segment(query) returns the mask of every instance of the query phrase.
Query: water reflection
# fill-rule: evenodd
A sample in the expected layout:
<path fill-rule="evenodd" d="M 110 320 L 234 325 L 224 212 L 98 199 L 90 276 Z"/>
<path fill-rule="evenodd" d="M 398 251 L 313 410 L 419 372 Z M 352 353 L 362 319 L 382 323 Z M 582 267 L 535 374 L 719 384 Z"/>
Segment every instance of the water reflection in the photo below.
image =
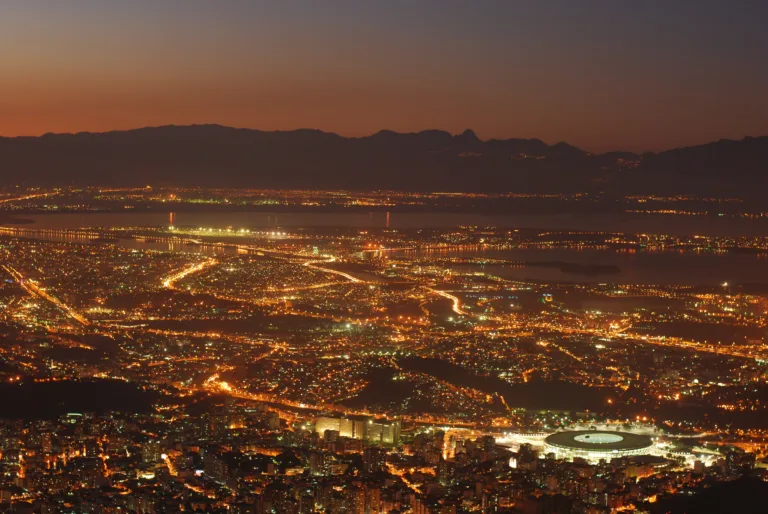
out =
<path fill-rule="evenodd" d="M 42 230 L 25 227 L 0 227 L 0 235 L 4 235 L 32 239 L 61 243 L 88 244 L 108 243 L 123 248 L 142 250 L 181 252 L 209 255 L 232 255 L 246 252 L 230 245 L 210 244 L 205 243 L 197 244 L 174 238 L 149 238 L 145 237 L 105 239 L 99 234 L 94 232 L 73 230 L 68 231 L 56 230 Z"/>
<path fill-rule="evenodd" d="M 728 252 L 652 251 L 536 248 L 487 249 L 480 245 L 463 248 L 394 252 L 387 255 L 431 259 L 455 256 L 466 257 L 480 256 L 515 261 L 558 261 L 588 265 L 618 266 L 621 272 L 608 275 L 583 275 L 552 267 L 490 264 L 482 266 L 472 265 L 455 265 L 454 269 L 465 271 L 478 271 L 514 280 L 533 280 L 549 282 L 607 282 L 633 284 L 715 285 L 725 282 L 752 283 L 768 283 L 768 259 L 761 255 Z M 594 223 L 593 230 L 604 230 L 608 227 L 635 228 L 634 232 L 689 233 L 695 229 L 702 234 L 756 235 L 768 233 L 768 220 L 718 219 L 696 217 L 674 218 L 662 216 L 637 215 L 633 216 L 587 215 L 486 216 L 478 214 L 438 213 L 279 213 L 280 227 L 325 227 L 332 226 L 355 227 L 383 227 L 387 224 L 397 227 L 422 227 L 455 226 L 463 224 L 495 224 L 507 227 L 540 226 L 544 228 L 562 230 Z M 100 243 L 99 234 L 83 229 L 89 227 L 166 227 L 170 224 L 185 226 L 275 228 L 278 221 L 277 213 L 256 212 L 222 213 L 119 213 L 41 215 L 27 216 L 31 224 L 0 227 L 0 233 L 67 243 Z M 235 247 L 212 244 L 195 244 L 174 238 L 110 239 L 112 244 L 133 249 L 195 253 L 207 255 L 237 254 L 244 252 Z"/>
<path fill-rule="evenodd" d="M 597 231 L 631 233 L 661 233 L 674 235 L 745 236 L 768 236 L 768 218 L 748 219 L 742 218 L 673 216 L 638 214 L 557 214 L 535 215 L 488 215 L 479 213 L 411 212 L 327 212 L 244 212 L 108 213 L 80 213 L 25 215 L 38 228 L 71 228 L 128 226 L 143 227 L 191 226 L 253 228 L 340 227 L 371 228 L 445 228 L 465 225 L 562 230 Z"/>

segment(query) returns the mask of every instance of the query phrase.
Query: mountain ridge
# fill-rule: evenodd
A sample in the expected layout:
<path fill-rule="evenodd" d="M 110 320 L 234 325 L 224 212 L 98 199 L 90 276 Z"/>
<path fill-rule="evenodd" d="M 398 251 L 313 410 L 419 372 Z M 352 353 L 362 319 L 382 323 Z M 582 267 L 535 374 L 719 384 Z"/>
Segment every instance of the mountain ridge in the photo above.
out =
<path fill-rule="evenodd" d="M 470 128 L 458 134 L 436 129 L 402 133 L 384 129 L 367 136 L 349 137 L 312 128 L 277 131 L 267 131 L 214 124 L 170 125 L 103 132 L 47 133 L 40 136 L 0 137 L 0 181 L 33 185 L 124 185 L 158 183 L 175 185 L 283 188 L 318 188 L 546 192 L 604 191 L 622 193 L 665 193 L 722 194 L 755 193 L 754 188 L 768 185 L 768 136 L 727 139 L 657 152 L 638 153 L 618 151 L 594 154 L 562 141 L 550 145 L 537 138 L 481 139 Z"/>

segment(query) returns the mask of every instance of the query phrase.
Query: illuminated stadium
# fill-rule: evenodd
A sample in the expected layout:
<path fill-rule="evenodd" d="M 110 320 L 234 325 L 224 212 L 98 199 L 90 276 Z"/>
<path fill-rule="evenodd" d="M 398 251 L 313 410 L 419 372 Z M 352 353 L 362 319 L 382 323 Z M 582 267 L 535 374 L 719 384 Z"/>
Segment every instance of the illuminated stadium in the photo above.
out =
<path fill-rule="evenodd" d="M 571 459 L 578 457 L 594 462 L 603 459 L 608 460 L 619 457 L 649 454 L 653 446 L 653 442 L 649 436 L 625 432 L 614 432 L 589 430 L 587 431 L 572 431 L 560 432 L 550 435 L 544 440 L 545 452 L 554 452 L 558 458 Z"/>

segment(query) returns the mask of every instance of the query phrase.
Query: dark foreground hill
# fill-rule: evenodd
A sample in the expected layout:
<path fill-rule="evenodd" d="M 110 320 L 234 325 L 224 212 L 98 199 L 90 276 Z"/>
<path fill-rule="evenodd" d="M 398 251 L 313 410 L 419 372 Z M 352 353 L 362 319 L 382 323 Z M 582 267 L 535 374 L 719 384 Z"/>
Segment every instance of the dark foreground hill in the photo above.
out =
<path fill-rule="evenodd" d="M 657 503 L 651 505 L 650 512 L 655 514 L 762 514 L 768 511 L 765 501 L 768 496 L 768 484 L 756 478 L 742 478 L 735 481 L 716 483 L 707 488 L 691 491 L 695 494 L 689 495 L 681 494 L 660 499 Z"/>
<path fill-rule="evenodd" d="M 595 155 L 565 143 L 550 145 L 536 139 L 481 140 L 470 130 L 458 135 L 436 130 L 404 134 L 384 130 L 368 137 L 351 138 L 309 129 L 269 132 L 212 125 L 189 126 L 170 126 L 103 133 L 49 134 L 38 137 L 0 138 L 0 180 L 4 184 L 49 185 L 179 185 L 275 188 L 374 189 L 512 192 L 560 192 L 593 191 L 722 194 L 747 194 L 768 185 L 768 137 L 718 142 L 652 154 L 617 152 Z"/>
<path fill-rule="evenodd" d="M 35 382 L 27 380 L 20 384 L 0 383 L 0 393 L 5 400 L 3 408 L 0 412 L 0 419 L 54 419 L 68 413 L 91 413 L 102 414 L 108 412 L 143 413 L 151 411 L 151 404 L 156 395 L 145 391 L 134 385 L 120 380 L 100 380 L 41 382 Z"/>

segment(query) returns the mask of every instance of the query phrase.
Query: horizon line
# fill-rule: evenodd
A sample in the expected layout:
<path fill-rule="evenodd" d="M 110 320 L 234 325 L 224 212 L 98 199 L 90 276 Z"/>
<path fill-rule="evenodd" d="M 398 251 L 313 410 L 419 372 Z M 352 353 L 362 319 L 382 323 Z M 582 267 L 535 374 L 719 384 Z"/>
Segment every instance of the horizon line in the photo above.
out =
<path fill-rule="evenodd" d="M 518 140 L 523 141 L 538 141 L 551 147 L 562 144 L 568 145 L 589 154 L 596 155 L 611 153 L 629 153 L 640 155 L 651 153 L 660 153 L 677 149 L 690 148 L 725 141 L 737 142 L 752 139 L 768 138 L 768 135 L 746 135 L 738 139 L 728 138 L 721 138 L 694 144 L 668 147 L 663 149 L 637 151 L 617 149 L 595 152 L 587 150 L 563 140 L 553 143 L 549 143 L 537 137 L 515 137 L 482 139 L 474 129 L 468 128 L 456 133 L 443 129 L 433 128 L 402 132 L 394 130 L 383 128 L 367 135 L 347 136 L 334 131 L 308 127 L 299 127 L 291 129 L 276 129 L 268 130 L 251 127 L 242 127 L 213 122 L 200 123 L 149 125 L 127 128 L 120 128 L 105 130 L 88 130 L 72 132 L 45 132 L 37 134 L 0 135 L 0 139 L 8 139 L 39 138 L 55 136 L 100 135 L 155 129 L 178 128 L 213 127 L 235 130 L 269 133 L 286 133 L 306 131 L 311 132 L 317 132 L 345 139 L 366 139 L 381 133 L 387 132 L 399 135 L 415 135 L 427 132 L 443 132 L 455 138 L 469 132 L 482 142 Z"/>

